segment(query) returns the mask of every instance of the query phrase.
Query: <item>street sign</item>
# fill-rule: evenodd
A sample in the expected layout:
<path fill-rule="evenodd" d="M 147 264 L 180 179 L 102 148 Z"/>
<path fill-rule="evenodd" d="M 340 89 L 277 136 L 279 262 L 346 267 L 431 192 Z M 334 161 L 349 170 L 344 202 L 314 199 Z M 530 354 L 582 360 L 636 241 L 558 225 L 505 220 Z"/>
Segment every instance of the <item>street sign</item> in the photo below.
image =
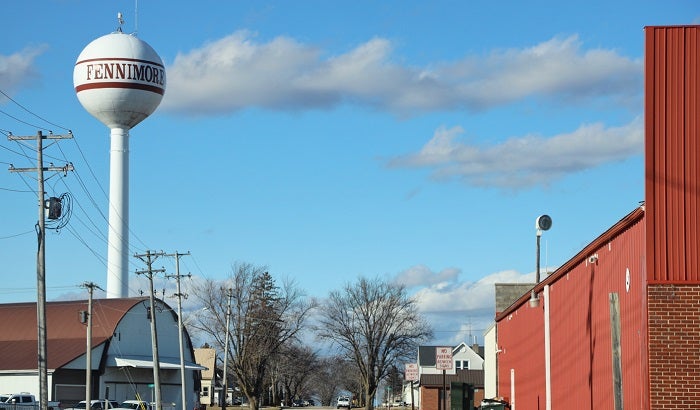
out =
<path fill-rule="evenodd" d="M 406 364 L 405 365 L 405 372 L 404 379 L 410 381 L 417 381 L 419 378 L 418 365 L 415 363 L 408 363 Z"/>
<path fill-rule="evenodd" d="M 436 361 L 436 369 L 441 370 L 450 370 L 453 368 L 452 351 L 452 347 L 436 347 L 436 355 L 435 353 Z"/>

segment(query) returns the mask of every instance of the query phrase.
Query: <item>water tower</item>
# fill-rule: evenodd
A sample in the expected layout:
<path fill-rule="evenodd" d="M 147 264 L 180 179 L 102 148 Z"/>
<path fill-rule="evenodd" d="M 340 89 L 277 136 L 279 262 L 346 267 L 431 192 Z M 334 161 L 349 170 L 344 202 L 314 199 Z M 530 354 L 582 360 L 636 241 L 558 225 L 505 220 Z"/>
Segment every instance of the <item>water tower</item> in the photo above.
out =
<path fill-rule="evenodd" d="M 107 276 L 107 298 L 128 297 L 129 217 L 129 130 L 153 113 L 161 101 L 165 91 L 166 79 L 163 62 L 151 46 L 134 36 L 120 31 L 96 39 L 86 46 L 80 54 L 75 65 L 73 77 L 76 94 L 83 107 L 111 130 L 109 216 Z"/>

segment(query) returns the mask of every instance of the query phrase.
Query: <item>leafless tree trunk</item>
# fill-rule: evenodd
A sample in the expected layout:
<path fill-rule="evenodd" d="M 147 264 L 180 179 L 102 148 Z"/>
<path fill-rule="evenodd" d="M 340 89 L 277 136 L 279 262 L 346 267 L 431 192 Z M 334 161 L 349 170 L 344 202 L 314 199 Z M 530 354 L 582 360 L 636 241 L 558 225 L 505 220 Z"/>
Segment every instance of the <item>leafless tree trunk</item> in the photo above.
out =
<path fill-rule="evenodd" d="M 310 347 L 293 344 L 288 344 L 282 348 L 280 356 L 280 379 L 289 398 L 294 399 L 300 399 L 309 398 L 310 393 L 310 386 L 309 385 L 311 377 L 318 371 L 320 362 L 316 353 Z"/>
<path fill-rule="evenodd" d="M 321 358 L 318 370 L 312 377 L 316 388 L 316 393 L 321 401 L 320 405 L 335 407 L 335 400 L 343 383 L 343 376 L 347 373 L 344 364 L 344 357 L 336 356 Z"/>
<path fill-rule="evenodd" d="M 210 335 L 224 352 L 226 331 L 229 331 L 228 366 L 224 374 L 233 374 L 236 379 L 236 384 L 247 398 L 251 410 L 258 410 L 260 405 L 259 400 L 265 393 L 266 372 L 271 361 L 282 345 L 294 339 L 301 328 L 307 315 L 313 304 L 307 301 L 293 283 L 285 282 L 280 288 L 264 267 L 255 267 L 249 264 L 235 264 L 228 280 L 222 282 L 207 280 L 196 286 L 192 293 L 206 307 L 206 314 L 198 315 L 191 326 Z M 226 330 L 228 297 L 229 291 L 232 296 L 230 328 Z"/>
<path fill-rule="evenodd" d="M 348 284 L 340 291 L 332 291 L 321 311 L 317 335 L 322 339 L 330 341 L 339 348 L 340 352 L 354 363 L 359 369 L 366 410 L 372 410 L 379 383 L 386 375 L 391 365 L 401 366 L 411 358 L 415 359 L 419 345 L 432 337 L 432 329 L 419 313 L 416 301 L 408 295 L 404 287 L 378 279 L 370 280 L 361 277 L 355 284 Z"/>

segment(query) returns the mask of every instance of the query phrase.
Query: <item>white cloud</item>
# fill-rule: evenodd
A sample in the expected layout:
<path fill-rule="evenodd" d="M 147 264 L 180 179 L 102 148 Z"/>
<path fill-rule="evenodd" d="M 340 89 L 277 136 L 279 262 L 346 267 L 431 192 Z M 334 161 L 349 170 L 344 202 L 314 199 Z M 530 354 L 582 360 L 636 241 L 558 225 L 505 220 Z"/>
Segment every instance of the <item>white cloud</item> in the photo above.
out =
<path fill-rule="evenodd" d="M 35 47 L 28 47 L 19 52 L 8 55 L 0 55 L 0 89 L 9 94 L 16 90 L 38 76 L 38 72 L 35 66 L 35 59 L 46 50 L 47 46 L 39 46 Z"/>
<path fill-rule="evenodd" d="M 495 291 L 494 284 L 499 283 L 526 283 L 532 281 L 534 274 L 522 274 L 511 270 L 489 274 L 475 282 L 466 282 L 447 284 L 443 282 L 426 287 L 416 292 L 416 296 L 422 312 L 460 312 L 479 311 L 487 309 L 495 313 Z"/>
<path fill-rule="evenodd" d="M 436 273 L 432 272 L 426 265 L 416 265 L 399 273 L 393 280 L 395 282 L 403 285 L 407 288 L 412 288 L 420 286 L 437 285 L 446 282 L 452 282 L 457 279 L 461 271 L 457 268 L 448 268 Z"/>
<path fill-rule="evenodd" d="M 643 151 L 643 119 L 637 118 L 627 125 L 616 127 L 605 127 L 602 123 L 586 124 L 571 132 L 547 138 L 533 135 L 512 138 L 493 146 L 487 146 L 472 144 L 457 140 L 465 131 L 458 126 L 452 128 L 440 127 L 418 153 L 393 158 L 387 162 L 388 166 L 398 168 L 431 168 L 434 179 L 459 179 L 469 185 L 509 188 L 524 187 L 540 184 L 547 184 L 568 174 L 592 168 L 609 162 L 622 161 Z"/>
<path fill-rule="evenodd" d="M 393 48 L 390 40 L 374 38 L 343 54 L 324 58 L 322 50 L 286 37 L 278 37 L 266 43 L 257 43 L 250 32 L 240 31 L 217 41 L 178 55 L 168 69 L 168 86 L 162 109 L 194 115 L 223 114 L 250 107 L 280 110 L 327 109 L 343 103 L 350 103 L 405 115 L 425 111 L 465 109 L 480 110 L 530 97 L 537 97 L 573 101 L 610 97 L 624 100 L 641 93 L 642 63 L 622 56 L 613 51 L 600 49 L 584 51 L 577 37 L 556 38 L 529 48 L 496 51 L 486 56 L 468 56 L 456 61 L 433 63 L 428 68 L 397 64 L 392 56 Z"/>
<path fill-rule="evenodd" d="M 446 269 L 440 272 L 433 272 L 427 267 L 420 265 L 409 269 L 397 275 L 397 281 L 418 275 L 425 280 L 421 283 L 424 287 L 413 293 L 421 312 L 432 326 L 435 332 L 435 339 L 430 343 L 455 345 L 461 342 L 473 343 L 473 336 L 480 340 L 484 331 L 493 323 L 495 312 L 495 283 L 528 283 L 534 281 L 534 273 L 522 274 L 512 270 L 501 271 L 490 274 L 474 282 L 460 282 L 458 277 L 452 274 L 458 269 Z"/>
<path fill-rule="evenodd" d="M 451 267 L 435 271 L 424 265 L 415 265 L 387 279 L 405 286 L 417 302 L 419 310 L 434 330 L 434 339 L 425 344 L 446 345 L 456 345 L 462 342 L 468 343 L 483 342 L 483 333 L 493 324 L 495 316 L 495 283 L 534 283 L 534 272 L 525 274 L 512 270 L 505 270 L 489 274 L 476 281 L 464 281 L 460 279 L 461 269 Z"/>
<path fill-rule="evenodd" d="M 556 38 L 522 50 L 507 50 L 494 52 L 486 58 L 468 58 L 459 63 L 445 68 L 446 77 L 456 80 L 454 85 L 460 89 L 459 94 L 475 108 L 480 108 L 512 102 L 533 95 L 548 96 L 552 98 L 562 98 L 573 101 L 606 96 L 619 96 L 620 98 L 641 93 L 643 73 L 642 61 L 625 58 L 610 50 L 598 49 L 583 51 L 577 36 L 571 36 L 563 39 Z"/>

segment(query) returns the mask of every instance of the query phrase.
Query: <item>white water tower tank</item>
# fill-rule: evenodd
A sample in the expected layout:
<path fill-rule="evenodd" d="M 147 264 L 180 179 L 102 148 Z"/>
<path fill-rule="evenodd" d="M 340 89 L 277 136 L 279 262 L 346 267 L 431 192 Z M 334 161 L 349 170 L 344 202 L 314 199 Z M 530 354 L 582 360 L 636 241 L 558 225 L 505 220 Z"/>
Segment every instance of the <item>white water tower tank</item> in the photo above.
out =
<path fill-rule="evenodd" d="M 73 80 L 78 99 L 86 111 L 110 128 L 110 190 L 107 287 L 107 298 L 128 297 L 128 256 L 129 214 L 128 203 L 129 179 L 128 144 L 129 130 L 154 112 L 163 98 L 166 84 L 165 68 L 161 59 L 151 46 L 133 35 L 117 32 L 100 37 L 88 44 L 80 54 L 74 67 Z"/>
<path fill-rule="evenodd" d="M 164 94 L 166 81 L 164 65 L 161 59 L 152 47 L 135 36 L 118 32 L 103 36 L 89 43 L 81 53 L 75 65 L 73 78 L 76 92 L 80 102 L 86 110 L 109 128 L 132 128 L 156 110 Z"/>

